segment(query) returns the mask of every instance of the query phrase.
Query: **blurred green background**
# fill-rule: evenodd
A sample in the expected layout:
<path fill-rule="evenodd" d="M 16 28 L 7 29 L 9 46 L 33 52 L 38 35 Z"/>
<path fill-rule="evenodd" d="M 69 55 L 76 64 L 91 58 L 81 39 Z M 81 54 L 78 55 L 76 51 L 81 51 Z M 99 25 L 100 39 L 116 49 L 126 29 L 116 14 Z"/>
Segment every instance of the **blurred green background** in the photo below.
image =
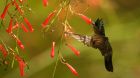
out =
<path fill-rule="evenodd" d="M 83 12 L 88 6 L 88 10 L 83 13 L 94 20 L 95 20 L 99 17 L 103 19 L 105 26 L 106 33 L 109 38 L 113 48 L 113 59 L 114 71 L 115 72 L 111 73 L 105 70 L 103 58 L 101 54 L 98 50 L 88 47 L 85 46 L 81 43 L 73 39 L 68 40 L 71 44 L 77 48 L 81 53 L 80 57 L 76 57 L 71 50 L 64 45 L 62 45 L 62 47 L 61 51 L 66 60 L 76 69 L 80 76 L 80 78 L 140 78 L 140 26 L 140 1 L 138 0 L 99 0 L 102 2 L 98 4 L 97 0 L 72 0 L 72 4 L 73 6 L 72 8 L 78 12 Z M 45 38 L 42 38 L 43 34 L 41 31 L 41 24 L 45 19 L 49 13 L 53 11 L 57 6 L 59 0 L 49 0 L 49 4 L 47 7 L 43 7 L 42 1 L 30 0 L 28 0 L 28 3 L 32 10 L 31 14 L 27 15 L 27 17 L 33 25 L 33 26 L 35 30 L 33 33 L 27 33 L 21 32 L 20 38 L 25 46 L 25 53 L 20 54 L 23 55 L 26 59 L 26 60 L 29 64 L 30 69 L 28 71 L 26 68 L 25 78 L 52 78 L 52 76 L 56 60 L 57 54 L 56 52 L 56 55 L 54 59 L 50 59 L 50 54 L 51 43 L 53 40 L 57 42 L 57 48 L 60 43 L 59 42 L 60 33 L 61 29 L 58 27 L 61 27 L 61 22 L 55 22 L 54 25 L 54 32 L 49 32 L 45 34 Z M 90 26 L 85 23 L 82 19 L 75 15 L 70 15 L 70 17 L 68 20 L 76 33 L 78 33 L 87 35 L 91 35 L 94 33 L 93 32 Z M 0 67 L 0 78 L 20 78 L 19 71 L 18 67 L 16 62 L 13 70 L 10 67 L 6 70 L 3 69 L 3 66 Z M 56 71 L 55 78 L 76 78 L 67 67 L 59 62 Z M 5 41 L 7 45 L 15 46 L 15 42 L 9 36 L 1 27 L 0 32 L 0 38 Z M 4 1 L 0 1 L 0 13 L 2 13 L 4 6 Z M 94 1 L 97 1 L 95 5 Z M 56 51 L 57 53 L 57 49 L 56 47 Z"/>

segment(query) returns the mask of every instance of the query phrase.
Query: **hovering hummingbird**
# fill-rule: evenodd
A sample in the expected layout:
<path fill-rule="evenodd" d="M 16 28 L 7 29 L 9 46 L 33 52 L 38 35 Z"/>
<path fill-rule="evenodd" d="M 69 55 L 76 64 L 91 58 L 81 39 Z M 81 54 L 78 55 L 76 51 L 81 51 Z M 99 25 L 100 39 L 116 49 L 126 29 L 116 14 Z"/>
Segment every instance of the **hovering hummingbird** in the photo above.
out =
<path fill-rule="evenodd" d="M 85 44 L 83 45 L 87 45 L 88 47 L 92 47 L 99 50 L 104 57 L 105 67 L 109 72 L 113 72 L 112 56 L 112 48 L 109 42 L 108 37 L 105 36 L 104 24 L 102 20 L 103 19 L 99 19 L 99 18 L 94 22 L 92 22 L 93 29 L 94 33 L 94 35 L 90 36 L 86 36 L 78 34 L 71 32 L 67 32 L 65 33 L 72 37 L 81 42 Z"/>

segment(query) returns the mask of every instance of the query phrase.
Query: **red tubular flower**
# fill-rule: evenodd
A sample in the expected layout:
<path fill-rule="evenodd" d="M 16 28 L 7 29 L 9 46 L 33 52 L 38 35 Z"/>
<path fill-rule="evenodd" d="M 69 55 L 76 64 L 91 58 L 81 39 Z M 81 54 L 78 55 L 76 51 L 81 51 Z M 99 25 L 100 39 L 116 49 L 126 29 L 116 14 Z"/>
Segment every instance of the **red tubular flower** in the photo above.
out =
<path fill-rule="evenodd" d="M 33 32 L 34 30 L 31 24 L 26 17 L 25 19 L 24 17 L 24 22 L 26 23 L 29 28 L 30 32 Z"/>
<path fill-rule="evenodd" d="M 49 22 L 52 17 L 54 16 L 55 12 L 55 11 L 51 13 L 50 13 L 43 23 L 42 24 L 43 29 L 45 26 L 46 28 L 46 26 Z"/>
<path fill-rule="evenodd" d="M 21 49 L 24 49 L 24 46 L 21 41 L 17 38 L 16 42 L 17 40 L 17 43 Z"/>
<path fill-rule="evenodd" d="M 20 75 L 23 76 L 24 76 L 24 67 L 27 65 L 22 61 L 20 62 L 19 63 L 20 71 Z"/>
<path fill-rule="evenodd" d="M 75 76 L 79 76 L 78 75 L 77 71 L 70 65 L 71 64 L 65 63 L 66 65 L 71 71 Z"/>
<path fill-rule="evenodd" d="M 18 21 L 12 28 L 13 29 L 11 30 L 16 29 L 19 27 Z"/>
<path fill-rule="evenodd" d="M 83 20 L 89 24 L 92 24 L 92 20 L 90 19 L 86 16 L 82 14 L 79 14 L 79 15 Z"/>
<path fill-rule="evenodd" d="M 9 34 L 10 33 L 12 32 L 12 28 L 13 20 L 11 17 L 10 21 L 9 26 L 6 30 Z"/>
<path fill-rule="evenodd" d="M 48 4 L 48 0 L 41 0 L 43 1 L 43 5 L 46 7 Z"/>
<path fill-rule="evenodd" d="M 22 76 L 24 76 L 24 69 L 26 65 L 24 61 L 17 55 L 15 55 L 15 57 L 19 64 L 20 74 Z"/>
<path fill-rule="evenodd" d="M 74 53 L 75 55 L 79 56 L 80 54 L 80 52 L 75 48 L 71 45 L 67 44 L 66 44 Z"/>
<path fill-rule="evenodd" d="M 28 32 L 28 30 L 22 22 L 21 24 L 21 28 L 22 28 L 24 32 Z"/>
<path fill-rule="evenodd" d="M 5 58 L 7 56 L 7 52 L 3 45 L 0 44 L 0 50 L 2 53 Z"/>
<path fill-rule="evenodd" d="M 3 20 L 7 12 L 10 5 L 10 3 L 8 3 L 5 7 L 3 13 L 2 12 L 1 17 Z"/>
<path fill-rule="evenodd" d="M 16 8 L 19 12 L 21 15 L 23 12 L 16 1 L 17 0 L 14 0 L 14 4 Z M 22 1 L 23 0 L 21 0 L 21 1 Z"/>
<path fill-rule="evenodd" d="M 55 42 L 52 42 L 52 47 L 50 56 L 53 58 L 55 54 L 55 49 L 54 51 L 55 46 Z"/>

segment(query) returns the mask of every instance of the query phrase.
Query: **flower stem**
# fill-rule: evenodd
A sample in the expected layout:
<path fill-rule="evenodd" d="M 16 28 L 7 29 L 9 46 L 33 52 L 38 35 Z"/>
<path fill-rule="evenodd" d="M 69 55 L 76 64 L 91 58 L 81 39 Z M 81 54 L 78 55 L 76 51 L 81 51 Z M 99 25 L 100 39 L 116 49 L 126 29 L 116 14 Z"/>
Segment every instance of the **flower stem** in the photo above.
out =
<path fill-rule="evenodd" d="M 61 54 L 60 53 L 61 48 L 63 39 L 63 33 L 65 32 L 62 32 L 62 34 L 59 40 L 60 40 L 60 43 L 58 49 L 58 54 L 55 65 L 53 72 L 52 78 L 55 78 L 56 68 L 57 68 L 59 59 Z M 64 29 L 63 28 L 63 30 L 64 30 Z"/>
<path fill-rule="evenodd" d="M 52 78 L 54 78 L 55 77 L 56 69 L 58 65 L 59 56 L 57 56 L 57 59 L 55 65 L 53 72 Z"/>

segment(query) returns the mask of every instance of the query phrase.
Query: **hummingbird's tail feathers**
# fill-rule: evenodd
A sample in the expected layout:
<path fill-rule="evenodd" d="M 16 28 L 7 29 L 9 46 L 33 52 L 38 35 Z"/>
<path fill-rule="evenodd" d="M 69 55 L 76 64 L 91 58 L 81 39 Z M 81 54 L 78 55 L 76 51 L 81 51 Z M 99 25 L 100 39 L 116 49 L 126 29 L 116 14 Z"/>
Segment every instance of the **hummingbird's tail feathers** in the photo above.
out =
<path fill-rule="evenodd" d="M 109 72 L 113 72 L 113 68 L 112 59 L 112 55 L 106 55 L 108 56 L 104 56 L 105 67 Z"/>

